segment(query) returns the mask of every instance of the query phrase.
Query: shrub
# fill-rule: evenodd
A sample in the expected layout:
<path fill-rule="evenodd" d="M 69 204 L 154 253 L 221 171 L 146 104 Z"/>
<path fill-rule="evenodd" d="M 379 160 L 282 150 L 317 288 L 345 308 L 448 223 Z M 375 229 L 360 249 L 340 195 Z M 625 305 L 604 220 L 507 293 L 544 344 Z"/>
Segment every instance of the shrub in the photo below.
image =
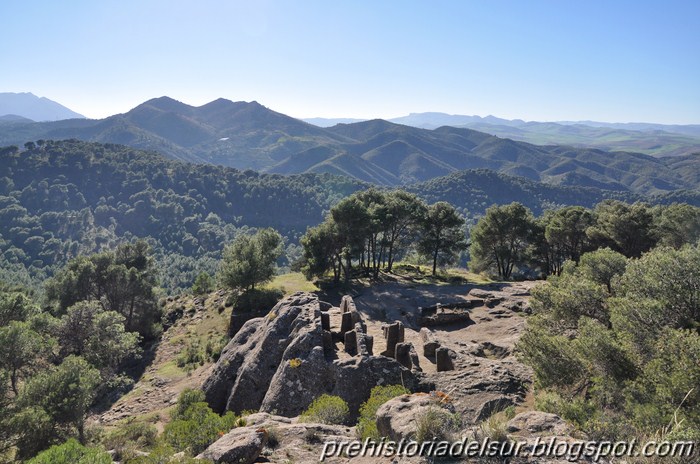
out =
<path fill-rule="evenodd" d="M 173 421 L 166 425 L 163 435 L 164 442 L 178 451 L 184 451 L 194 456 L 202 452 L 212 443 L 222 435 L 226 433 L 239 424 L 238 418 L 231 412 L 227 412 L 224 416 L 220 416 L 211 410 L 207 403 L 203 402 L 204 396 L 201 391 L 193 390 L 185 390 L 179 397 L 177 406 L 171 416 Z"/>
<path fill-rule="evenodd" d="M 378 408 L 391 399 L 411 392 L 401 385 L 390 385 L 388 386 L 375 386 L 371 391 L 370 396 L 366 402 L 362 404 L 359 411 L 360 415 L 357 426 L 357 432 L 363 440 L 368 438 L 376 440 L 381 439 L 376 426 L 376 415 Z"/>
<path fill-rule="evenodd" d="M 138 449 L 150 448 L 154 446 L 158 435 L 158 431 L 154 425 L 144 422 L 131 421 L 121 425 L 115 429 L 107 433 L 102 442 L 106 449 L 114 449 L 118 451 L 131 445 Z"/>
<path fill-rule="evenodd" d="M 459 429 L 460 421 L 458 416 L 442 408 L 436 406 L 429 408 L 416 418 L 416 434 L 415 438 L 417 442 L 432 441 L 453 441 L 453 434 Z"/>
<path fill-rule="evenodd" d="M 176 359 L 176 363 L 178 367 L 183 368 L 187 371 L 195 370 L 198 366 L 203 365 L 207 358 L 204 348 L 202 346 L 201 340 L 195 335 L 191 335 L 187 341 L 184 350 L 180 353 Z"/>
<path fill-rule="evenodd" d="M 315 400 L 304 413 L 300 416 L 300 421 L 305 422 L 316 422 L 326 424 L 341 424 L 345 422 L 349 413 L 349 409 L 347 404 L 341 397 L 324 394 Z"/>
<path fill-rule="evenodd" d="M 200 403 L 205 401 L 205 396 L 203 391 L 195 389 L 188 389 L 183 390 L 178 398 L 176 409 L 171 414 L 171 418 L 174 420 L 183 419 L 187 410 L 195 403 Z"/>
<path fill-rule="evenodd" d="M 179 451 L 184 451 L 194 456 L 202 452 L 222 435 L 234 428 L 237 418 L 232 412 L 228 412 L 224 416 L 220 416 L 211 410 L 206 403 L 195 403 L 187 409 L 183 419 L 175 420 L 166 425 L 163 435 L 164 442 Z"/>
<path fill-rule="evenodd" d="M 240 294 L 235 295 L 231 297 L 233 306 L 232 311 L 238 312 L 267 311 L 275 306 L 279 300 L 283 298 L 284 294 L 280 289 L 256 289 L 254 290 L 250 290 Z"/>
<path fill-rule="evenodd" d="M 479 432 L 483 437 L 496 442 L 503 443 L 508 441 L 507 426 L 505 418 L 498 415 L 494 414 L 479 425 Z"/>
<path fill-rule="evenodd" d="M 83 446 L 74 439 L 70 439 L 61 445 L 56 445 L 42 452 L 32 459 L 26 462 L 28 464 L 111 464 L 112 460 L 109 454 L 101 450 Z"/>
<path fill-rule="evenodd" d="M 560 394 L 553 392 L 538 393 L 535 398 L 535 409 L 545 412 L 556 414 L 569 421 L 574 423 L 580 428 L 585 429 L 589 421 L 593 419 L 596 413 L 596 406 L 591 402 L 581 398 L 576 397 L 572 398 L 563 398 Z"/>
<path fill-rule="evenodd" d="M 220 358 L 221 353 L 227 344 L 229 340 L 227 336 L 223 336 L 218 338 L 209 338 L 205 346 L 205 353 L 209 361 L 216 362 Z"/>

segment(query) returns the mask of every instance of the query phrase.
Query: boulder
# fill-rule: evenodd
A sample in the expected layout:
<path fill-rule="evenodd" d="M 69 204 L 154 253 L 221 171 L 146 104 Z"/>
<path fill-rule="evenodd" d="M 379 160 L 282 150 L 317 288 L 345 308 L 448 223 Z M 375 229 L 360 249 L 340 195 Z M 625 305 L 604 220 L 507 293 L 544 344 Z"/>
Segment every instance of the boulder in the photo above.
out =
<path fill-rule="evenodd" d="M 322 329 L 328 331 L 332 330 L 331 329 L 330 320 L 330 315 L 326 312 L 321 312 L 321 321 Z"/>
<path fill-rule="evenodd" d="M 522 404 L 525 400 L 528 392 L 532 374 L 531 370 L 514 360 L 497 360 L 485 358 L 478 358 L 460 351 L 452 359 L 454 370 L 431 373 L 426 376 L 425 381 L 434 384 L 434 389 L 449 393 L 451 403 L 467 425 L 477 424 L 494 413 L 512 405 Z"/>
<path fill-rule="evenodd" d="M 356 334 L 356 354 L 362 356 L 369 356 L 373 355 L 373 337 L 366 334 L 366 326 L 360 323 L 356 323 L 354 331 Z"/>
<path fill-rule="evenodd" d="M 218 464 L 221 463 L 251 464 L 256 461 L 262 451 L 268 440 L 268 434 L 267 430 L 263 428 L 253 429 L 249 427 L 237 428 L 224 435 L 211 445 L 203 452 L 197 456 L 197 459 L 207 459 L 213 461 Z"/>
<path fill-rule="evenodd" d="M 264 321 L 261 317 L 246 322 L 222 351 L 219 359 L 212 373 L 206 380 L 203 385 L 206 401 L 214 411 L 220 413 L 225 412 L 232 387 L 237 380 L 239 371 L 246 358 L 259 341 Z"/>
<path fill-rule="evenodd" d="M 362 324 L 362 319 L 360 314 L 356 311 L 350 311 L 342 313 L 341 318 L 341 326 L 340 333 L 342 337 L 348 331 L 353 329 L 357 323 Z"/>
<path fill-rule="evenodd" d="M 400 364 L 409 369 L 412 367 L 410 355 L 410 350 L 412 347 L 412 343 L 398 343 L 395 347 L 395 353 L 394 357 Z"/>
<path fill-rule="evenodd" d="M 259 409 L 272 379 L 280 366 L 288 363 L 294 359 L 306 357 L 315 346 L 323 347 L 323 334 L 317 296 L 307 293 L 297 293 L 279 302 L 270 312 L 269 315 L 261 319 L 254 334 L 242 345 L 236 336 L 229 342 L 230 352 L 224 351 L 215 366 L 213 374 L 205 383 L 203 387 L 208 402 L 214 411 L 221 412 L 216 406 L 220 406 L 220 401 L 211 404 L 209 392 L 214 385 L 219 385 L 218 378 L 221 370 L 230 372 L 236 377 L 233 383 L 226 382 L 228 391 L 225 409 L 239 414 L 244 411 Z M 243 359 L 240 363 L 236 363 L 239 356 Z"/>

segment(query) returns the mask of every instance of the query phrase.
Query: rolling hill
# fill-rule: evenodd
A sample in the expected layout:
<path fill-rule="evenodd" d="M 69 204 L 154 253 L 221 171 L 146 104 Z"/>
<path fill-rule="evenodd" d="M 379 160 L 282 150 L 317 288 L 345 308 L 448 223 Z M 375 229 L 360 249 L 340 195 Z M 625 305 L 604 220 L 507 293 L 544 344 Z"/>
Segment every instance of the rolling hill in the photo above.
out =
<path fill-rule="evenodd" d="M 48 139 L 71 139 L 122 144 L 137 148 L 157 151 L 172 158 L 198 163 L 208 163 L 277 174 L 326 173 L 349 176 L 358 180 L 379 185 L 392 186 L 421 182 L 469 169 L 488 169 L 555 185 L 588 187 L 648 194 L 698 188 L 700 176 L 700 157 L 686 154 L 671 158 L 659 158 L 633 152 L 616 152 L 565 145 L 536 145 L 493 135 L 467 128 L 444 126 L 433 129 L 424 129 L 382 120 L 371 120 L 322 128 L 271 110 L 255 102 L 235 102 L 219 99 L 199 107 L 190 106 L 167 97 L 147 101 L 128 112 L 99 120 L 72 120 L 38 123 L 14 122 L 0 125 L 0 145 L 21 145 L 29 140 Z M 571 130 L 577 127 L 561 125 Z"/>
<path fill-rule="evenodd" d="M 392 122 L 427 129 L 433 129 L 446 125 L 473 129 L 497 136 L 540 145 L 569 145 L 577 147 L 601 149 L 607 151 L 631 151 L 658 157 L 687 155 L 700 152 L 700 125 L 669 125 L 645 123 L 608 123 L 592 121 L 528 122 L 519 119 L 510 120 L 489 116 L 484 117 L 429 112 L 417 113 L 389 120 Z"/>

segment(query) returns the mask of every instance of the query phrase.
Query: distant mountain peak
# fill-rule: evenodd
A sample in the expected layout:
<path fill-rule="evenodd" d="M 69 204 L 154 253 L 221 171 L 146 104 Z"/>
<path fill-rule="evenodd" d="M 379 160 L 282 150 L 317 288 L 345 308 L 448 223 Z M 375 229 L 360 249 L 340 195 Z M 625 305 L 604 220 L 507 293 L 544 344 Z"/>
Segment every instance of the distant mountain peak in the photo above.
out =
<path fill-rule="evenodd" d="M 225 98 L 220 97 L 202 106 L 217 105 L 229 105 L 234 103 L 233 101 Z"/>
<path fill-rule="evenodd" d="M 189 110 L 193 108 L 193 107 L 182 102 L 167 96 L 163 96 L 161 97 L 153 98 L 137 106 L 136 108 L 150 106 L 165 111 L 180 112 L 178 111 Z"/>
<path fill-rule="evenodd" d="M 11 115 L 19 116 L 25 118 L 35 121 L 51 121 L 80 118 L 85 118 L 85 117 L 56 102 L 45 97 L 39 97 L 30 92 L 21 92 L 17 93 L 9 92 L 0 93 L 0 116 Z"/>

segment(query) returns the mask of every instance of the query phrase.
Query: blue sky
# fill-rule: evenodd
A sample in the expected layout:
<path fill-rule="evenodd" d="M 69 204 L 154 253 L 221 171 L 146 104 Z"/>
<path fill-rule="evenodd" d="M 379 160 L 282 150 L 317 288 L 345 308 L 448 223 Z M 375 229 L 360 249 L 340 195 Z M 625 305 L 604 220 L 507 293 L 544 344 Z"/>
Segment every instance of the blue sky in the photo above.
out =
<path fill-rule="evenodd" d="M 4 18 L 0 55 L 0 91 L 27 91 L 50 98 L 92 118 L 126 111 L 150 98 L 166 95 L 196 106 L 220 97 L 235 100 L 255 100 L 272 109 L 297 117 L 395 117 L 414 112 L 432 111 L 535 120 L 592 120 L 622 122 L 700 123 L 700 1 L 502 0 L 370 1 L 258 0 L 252 1 L 12 0 L 0 2 L 0 17 Z"/>

